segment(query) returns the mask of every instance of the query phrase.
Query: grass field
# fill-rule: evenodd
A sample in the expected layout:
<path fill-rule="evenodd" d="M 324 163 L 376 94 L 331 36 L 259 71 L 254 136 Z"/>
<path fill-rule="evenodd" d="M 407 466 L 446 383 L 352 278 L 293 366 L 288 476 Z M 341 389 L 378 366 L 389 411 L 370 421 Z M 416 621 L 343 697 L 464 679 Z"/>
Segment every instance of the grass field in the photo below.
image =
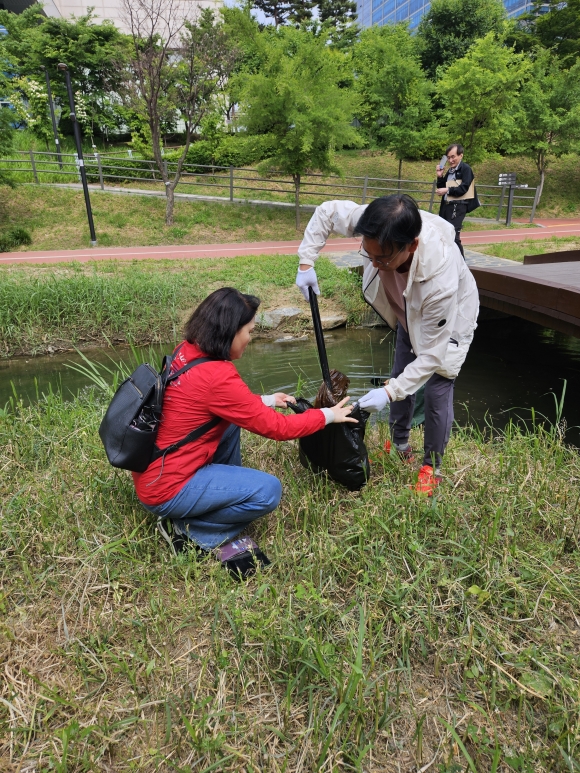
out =
<path fill-rule="evenodd" d="M 99 771 L 269 773 L 436 771 L 440 773 L 566 773 L 579 769 L 580 649 L 579 456 L 564 445 L 557 430 L 495 433 L 487 441 L 470 430 L 455 431 L 446 458 L 445 481 L 436 500 L 419 499 L 407 489 L 414 471 L 389 458 L 374 464 L 371 481 L 361 493 L 350 493 L 305 471 L 298 462 L 296 443 L 276 443 L 252 436 L 243 437 L 245 463 L 280 476 L 285 493 L 279 510 L 257 523 L 251 532 L 274 562 L 268 571 L 240 586 L 211 558 L 199 561 L 191 553 L 174 558 L 135 497 L 130 476 L 108 467 L 97 434 L 106 396 L 91 390 L 70 403 L 51 393 L 29 409 L 14 401 L 0 416 L 0 443 L 4 449 L 0 482 L 3 687 L 0 702 L 0 768 L 7 771 L 44 770 L 78 773 Z M 372 453 L 383 443 L 385 429 L 381 424 L 367 439 Z"/>
<path fill-rule="evenodd" d="M 291 305 L 305 310 L 305 320 L 310 318 L 309 307 L 295 285 L 296 256 L 248 256 L 240 258 L 187 261 L 116 261 L 63 264 L 55 266 L 0 266 L 0 358 L 20 354 L 37 354 L 59 348 L 126 342 L 141 344 L 170 341 L 179 336 L 186 317 L 208 293 L 219 287 L 231 285 L 262 298 L 262 310 Z M 316 265 L 324 296 L 320 303 L 321 311 L 345 311 L 351 323 L 357 322 L 364 307 L 358 276 L 335 266 L 323 256 Z"/>
<path fill-rule="evenodd" d="M 580 249 L 580 240 L 576 237 L 572 237 L 550 238 L 548 237 L 544 240 L 526 240 L 519 242 L 507 242 L 488 245 L 473 245 L 476 251 L 516 261 L 523 262 L 524 255 L 537 255 L 552 252 L 574 250 Z"/>

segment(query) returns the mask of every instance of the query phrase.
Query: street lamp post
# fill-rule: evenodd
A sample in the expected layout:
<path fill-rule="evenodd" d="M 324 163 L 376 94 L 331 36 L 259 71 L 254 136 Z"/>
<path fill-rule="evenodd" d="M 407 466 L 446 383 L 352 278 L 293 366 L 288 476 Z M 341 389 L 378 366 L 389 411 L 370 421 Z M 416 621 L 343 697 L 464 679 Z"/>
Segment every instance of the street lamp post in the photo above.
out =
<path fill-rule="evenodd" d="M 68 94 L 70 110 L 70 117 L 73 124 L 74 134 L 77 150 L 79 170 L 81 177 L 86 207 L 91 239 L 91 246 L 96 247 L 97 243 L 88 188 L 87 179 L 83 156 L 80 129 L 76 116 L 74 99 L 69 71 L 67 65 L 63 63 L 58 63 L 58 69 L 64 72 L 66 86 Z"/>
<path fill-rule="evenodd" d="M 41 68 L 44 72 L 46 81 L 49 106 L 52 124 L 57 156 L 61 171 L 63 167 L 60 145 L 57 128 L 56 118 L 54 109 L 54 105 L 52 97 L 49 74 L 47 68 L 43 66 Z"/>

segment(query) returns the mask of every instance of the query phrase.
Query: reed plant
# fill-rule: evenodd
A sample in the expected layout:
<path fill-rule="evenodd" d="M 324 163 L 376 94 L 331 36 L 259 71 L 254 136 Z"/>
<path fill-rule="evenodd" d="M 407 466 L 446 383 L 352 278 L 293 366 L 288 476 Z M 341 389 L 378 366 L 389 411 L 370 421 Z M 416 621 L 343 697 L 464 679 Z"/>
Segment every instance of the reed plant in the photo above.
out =
<path fill-rule="evenodd" d="M 351 493 L 299 466 L 296 442 L 278 443 L 243 434 L 244 462 L 279 476 L 285 491 L 279 510 L 255 524 L 251 532 L 274 562 L 269 569 L 244 584 L 236 584 L 211 556 L 200 561 L 192 551 L 174 557 L 135 496 L 130 475 L 108 467 L 97 433 L 107 394 L 94 387 L 69 402 L 50 390 L 28 408 L 15 395 L 0 414 L 0 443 L 3 449 L 0 489 L 3 687 L 0 697 L 0 768 L 7 770 L 237 772 L 381 771 L 573 773 L 579 769 L 580 588 L 579 499 L 580 462 L 577 451 L 565 445 L 564 426 L 533 425 L 527 431 L 511 424 L 502 432 L 455 428 L 446 457 L 444 482 L 434 499 L 421 498 L 410 491 L 415 469 L 377 453 L 385 438 L 385 425 L 373 426 L 367 438 L 373 461 L 371 479 L 361 493 Z"/>
<path fill-rule="evenodd" d="M 74 263 L 48 267 L 14 266 L 0 267 L 0 356 L 35 353 L 72 346 L 105 345 L 111 342 L 142 344 L 172 341 L 180 335 L 185 316 L 210 292 L 221 286 L 233 285 L 242 291 L 258 295 L 263 301 L 263 309 L 292 304 L 307 311 L 308 306 L 294 284 L 297 264 L 296 256 L 270 256 L 188 261 L 109 261 L 86 264 Z M 346 311 L 350 322 L 357 322 L 363 310 L 359 277 L 335 266 L 323 256 L 316 266 L 326 298 L 322 305 Z"/>

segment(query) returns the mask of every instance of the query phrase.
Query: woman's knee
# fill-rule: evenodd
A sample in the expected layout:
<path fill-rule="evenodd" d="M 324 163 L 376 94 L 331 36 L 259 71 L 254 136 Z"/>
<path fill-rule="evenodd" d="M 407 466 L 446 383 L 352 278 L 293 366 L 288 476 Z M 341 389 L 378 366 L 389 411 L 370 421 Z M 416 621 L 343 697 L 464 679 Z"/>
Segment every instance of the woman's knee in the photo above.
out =
<path fill-rule="evenodd" d="M 264 505 L 267 509 L 267 512 L 270 512 L 277 508 L 281 500 L 282 494 L 282 486 L 280 480 L 274 476 L 266 474 L 268 479 L 263 488 Z"/>

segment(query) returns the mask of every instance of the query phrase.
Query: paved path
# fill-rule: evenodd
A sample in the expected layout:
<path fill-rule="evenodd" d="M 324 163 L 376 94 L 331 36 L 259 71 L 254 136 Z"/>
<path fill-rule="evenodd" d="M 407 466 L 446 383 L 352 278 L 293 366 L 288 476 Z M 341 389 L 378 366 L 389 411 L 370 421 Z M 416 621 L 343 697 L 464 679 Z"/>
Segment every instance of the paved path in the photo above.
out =
<path fill-rule="evenodd" d="M 28 264 L 69 262 L 73 261 L 86 262 L 93 260 L 176 259 L 188 259 L 230 257 L 246 255 L 283 254 L 291 254 L 296 253 L 301 240 L 242 243 L 137 247 L 89 248 L 78 250 L 24 251 L 9 253 L 0 253 L 0 264 Z M 574 236 L 580 238 L 580 218 L 563 220 L 551 220 L 540 221 L 546 225 L 541 228 L 518 228 L 506 230 L 466 231 L 462 233 L 462 243 L 467 247 L 472 245 L 519 241 L 530 239 L 544 239 L 556 236 Z M 360 239 L 331 239 L 323 251 L 327 253 L 341 253 L 356 252 L 360 246 Z"/>

